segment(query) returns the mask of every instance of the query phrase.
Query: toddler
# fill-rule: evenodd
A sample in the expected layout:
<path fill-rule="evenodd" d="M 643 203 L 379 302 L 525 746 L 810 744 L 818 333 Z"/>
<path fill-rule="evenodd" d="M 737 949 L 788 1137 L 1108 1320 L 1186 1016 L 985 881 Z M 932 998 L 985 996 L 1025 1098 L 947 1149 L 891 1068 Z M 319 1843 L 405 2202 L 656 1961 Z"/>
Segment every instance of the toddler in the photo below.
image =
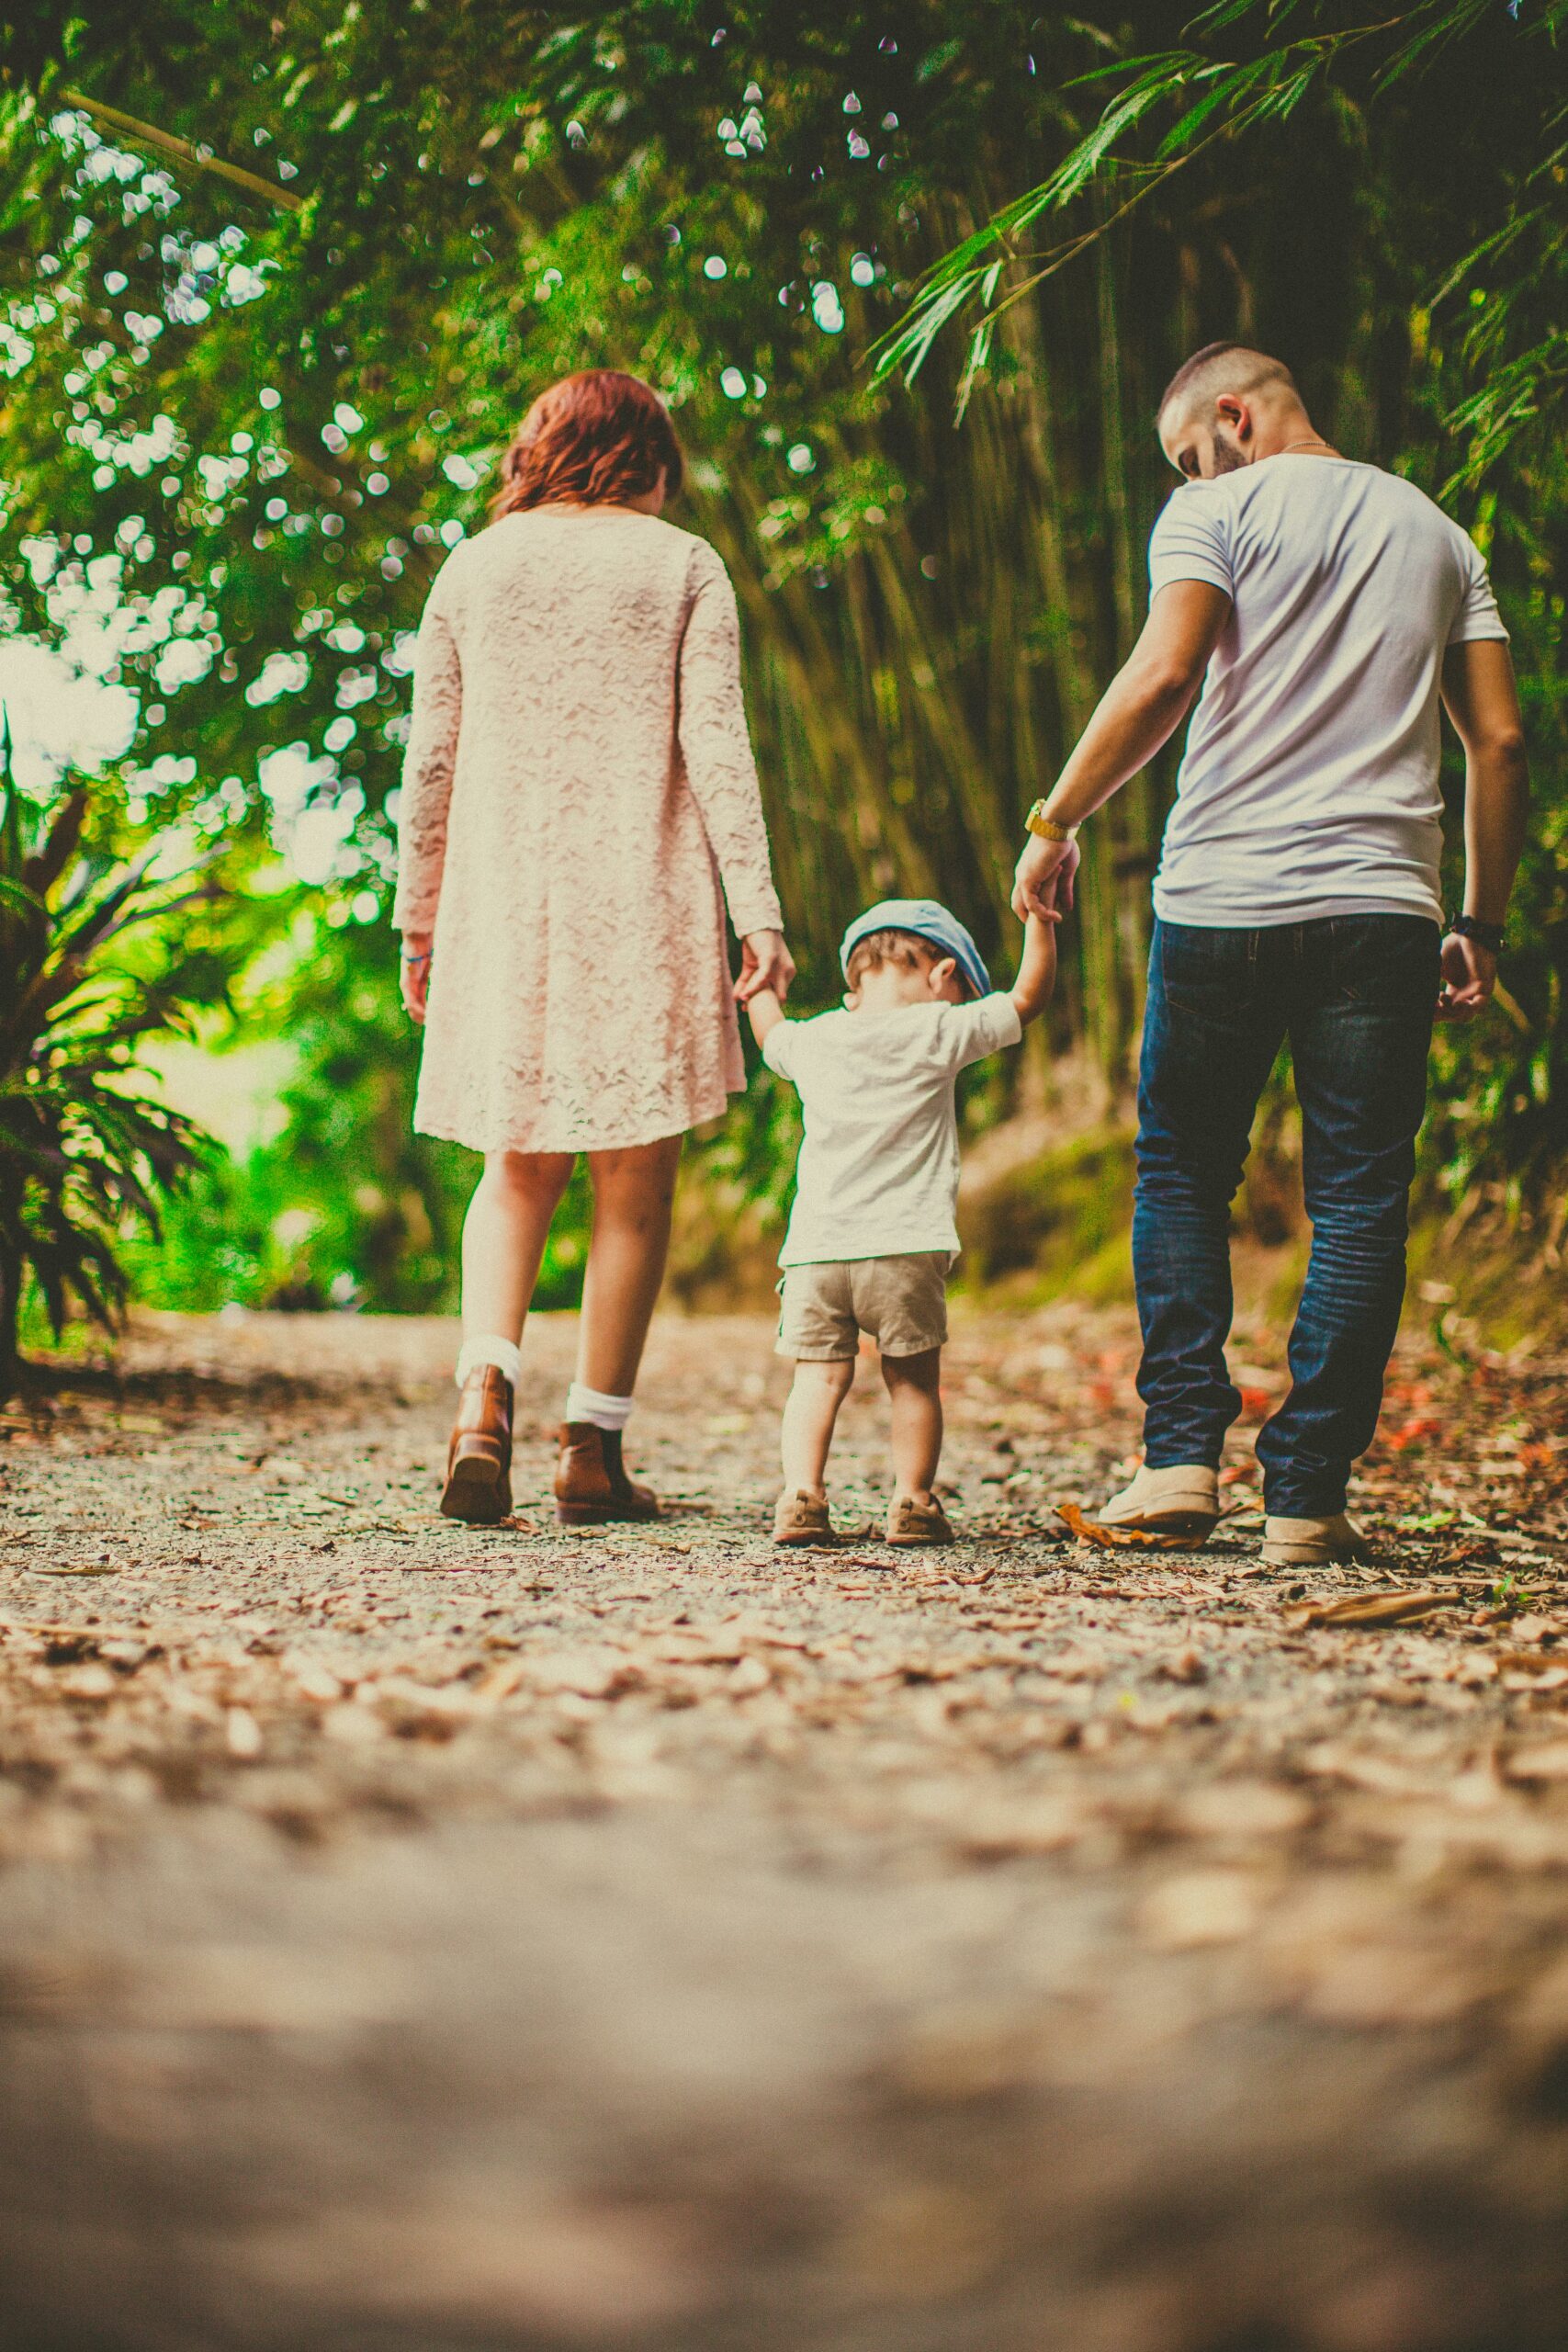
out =
<path fill-rule="evenodd" d="M 945 1281 L 959 1247 L 953 1221 L 960 1166 L 953 1089 L 959 1069 L 1012 1044 L 1050 1001 L 1055 972 L 1055 920 L 1030 915 L 1017 981 L 1010 991 L 994 991 L 970 933 L 937 901 L 884 900 L 852 923 L 840 952 L 847 989 L 843 1007 L 806 1021 L 789 1021 L 770 991 L 751 998 L 749 1014 L 765 1062 L 800 1093 L 805 1126 L 794 1206 L 784 1249 L 779 1352 L 795 1360 L 796 1373 L 783 1419 L 783 1485 L 773 1533 L 779 1544 L 817 1544 L 832 1536 L 824 1476 L 838 1411 L 853 1381 L 861 1331 L 876 1339 L 891 1405 L 896 1490 L 886 1529 L 894 1545 L 948 1544 L 953 1532 L 932 1489 L 942 1444 L 941 1351 L 947 1336 Z"/>

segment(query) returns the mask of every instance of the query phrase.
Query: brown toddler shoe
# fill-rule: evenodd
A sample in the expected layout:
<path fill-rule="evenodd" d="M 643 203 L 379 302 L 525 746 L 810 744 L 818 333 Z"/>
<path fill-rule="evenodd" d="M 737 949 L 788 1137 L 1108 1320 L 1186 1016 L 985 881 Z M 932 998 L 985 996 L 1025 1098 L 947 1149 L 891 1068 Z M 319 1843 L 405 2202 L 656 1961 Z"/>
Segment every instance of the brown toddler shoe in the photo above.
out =
<path fill-rule="evenodd" d="M 909 1495 L 896 1496 L 890 1509 L 886 1530 L 886 1542 L 896 1546 L 945 1545 L 955 1542 L 953 1532 L 940 1503 L 934 1498 L 927 1504 Z"/>
<path fill-rule="evenodd" d="M 829 1507 L 825 1499 L 818 1499 L 803 1490 L 781 1493 L 775 1510 L 773 1539 L 778 1545 L 807 1546 L 830 1543 L 833 1533 Z"/>
<path fill-rule="evenodd" d="M 496 1524 L 512 1511 L 510 1469 L 512 1450 L 513 1389 L 503 1374 L 493 1365 L 483 1365 L 469 1374 L 463 1385 L 449 1445 L 446 1479 L 439 1508 L 444 1516 L 476 1524 Z"/>

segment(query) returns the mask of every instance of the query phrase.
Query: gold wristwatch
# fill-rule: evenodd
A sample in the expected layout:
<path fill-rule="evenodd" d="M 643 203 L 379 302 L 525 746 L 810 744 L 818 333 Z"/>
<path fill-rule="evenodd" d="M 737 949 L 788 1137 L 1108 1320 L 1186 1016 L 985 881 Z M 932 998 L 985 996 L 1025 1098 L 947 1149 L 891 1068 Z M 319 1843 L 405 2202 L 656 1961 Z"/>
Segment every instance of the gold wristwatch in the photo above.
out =
<path fill-rule="evenodd" d="M 1027 831 L 1037 838 L 1050 842 L 1063 843 L 1072 841 L 1078 831 L 1076 825 L 1064 827 L 1043 814 L 1044 803 L 1043 799 L 1037 799 L 1031 808 L 1024 820 Z"/>

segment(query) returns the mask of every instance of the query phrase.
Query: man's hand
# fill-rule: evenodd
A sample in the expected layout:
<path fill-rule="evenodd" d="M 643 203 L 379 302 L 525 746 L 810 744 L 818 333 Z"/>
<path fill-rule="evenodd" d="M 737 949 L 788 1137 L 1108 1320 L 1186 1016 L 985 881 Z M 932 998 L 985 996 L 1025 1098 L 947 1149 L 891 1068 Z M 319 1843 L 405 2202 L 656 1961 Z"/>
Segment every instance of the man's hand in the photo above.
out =
<path fill-rule="evenodd" d="M 733 986 L 737 1002 L 744 1006 L 762 989 L 769 989 L 783 1004 L 795 974 L 795 967 L 780 930 L 753 931 L 742 940 L 742 968 Z"/>
<path fill-rule="evenodd" d="M 400 994 L 403 1004 L 412 1021 L 423 1027 L 425 1020 L 432 942 L 431 934 L 404 934 L 400 969 Z"/>
<path fill-rule="evenodd" d="M 1073 907 L 1074 878 L 1081 857 L 1077 839 L 1060 842 L 1044 840 L 1032 834 L 1018 860 L 1011 904 L 1014 914 L 1022 922 L 1032 914 L 1053 920 Z"/>
<path fill-rule="evenodd" d="M 1466 1021 L 1473 1018 L 1490 999 L 1495 987 L 1497 967 L 1495 956 L 1481 943 L 1470 937 L 1450 933 L 1443 941 L 1441 951 L 1441 982 L 1436 1017 L 1445 1021 Z"/>

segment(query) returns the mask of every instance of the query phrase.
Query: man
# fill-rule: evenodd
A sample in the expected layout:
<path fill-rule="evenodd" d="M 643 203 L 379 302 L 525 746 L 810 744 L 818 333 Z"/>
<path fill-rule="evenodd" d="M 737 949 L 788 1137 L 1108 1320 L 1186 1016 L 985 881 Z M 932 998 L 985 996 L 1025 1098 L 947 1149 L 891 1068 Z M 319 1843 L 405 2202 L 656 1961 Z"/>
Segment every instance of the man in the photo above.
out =
<path fill-rule="evenodd" d="M 1303 1181 L 1314 1241 L 1290 1351 L 1291 1393 L 1258 1435 L 1267 1511 L 1263 1558 L 1275 1566 L 1317 1566 L 1365 1549 L 1345 1510 L 1348 1470 L 1371 1440 L 1403 1301 L 1407 1208 L 1433 1017 L 1472 1018 L 1493 991 L 1508 896 L 1523 842 L 1529 782 L 1512 664 L 1482 557 L 1466 535 L 1409 482 L 1339 455 L 1314 429 L 1287 368 L 1245 345 L 1213 344 L 1198 352 L 1171 380 L 1156 416 L 1162 450 L 1186 481 L 1166 504 L 1150 542 L 1150 617 L 1048 796 L 1032 809 L 1013 902 L 1020 916 L 1070 893 L 1077 826 L 1146 763 L 1180 722 L 1202 680 L 1162 849 L 1141 1064 L 1134 1260 L 1144 1344 L 1145 1465 L 1100 1517 L 1145 1532 L 1208 1532 L 1218 1519 L 1222 1442 L 1241 1404 L 1224 1359 L 1233 1313 L 1227 1227 L 1257 1103 L 1282 1041 L 1289 1040 L 1302 1114 Z M 1439 699 L 1466 754 L 1464 911 L 1444 925 L 1440 895 Z"/>

